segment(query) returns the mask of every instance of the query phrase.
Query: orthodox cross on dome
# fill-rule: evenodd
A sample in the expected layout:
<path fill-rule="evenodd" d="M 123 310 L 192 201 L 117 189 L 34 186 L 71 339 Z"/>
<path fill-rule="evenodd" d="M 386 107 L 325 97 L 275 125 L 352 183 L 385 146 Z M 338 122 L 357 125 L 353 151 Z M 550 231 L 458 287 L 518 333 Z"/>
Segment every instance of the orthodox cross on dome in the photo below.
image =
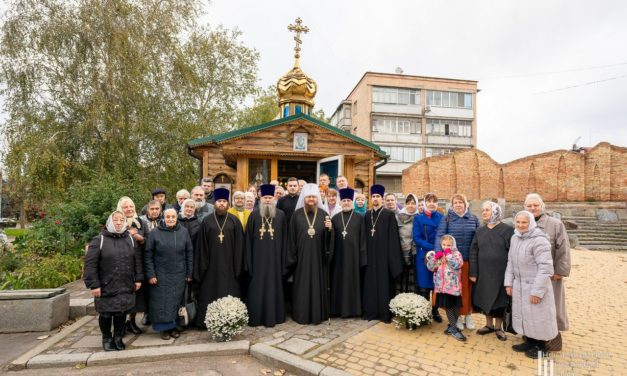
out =
<path fill-rule="evenodd" d="M 295 53 L 295 57 L 297 60 L 300 58 L 300 54 L 302 41 L 300 37 L 301 32 L 305 34 L 309 32 L 309 28 L 302 25 L 302 20 L 299 16 L 295 21 L 295 25 L 289 25 L 287 30 L 295 32 L 294 40 L 296 41 L 296 45 L 294 49 Z"/>

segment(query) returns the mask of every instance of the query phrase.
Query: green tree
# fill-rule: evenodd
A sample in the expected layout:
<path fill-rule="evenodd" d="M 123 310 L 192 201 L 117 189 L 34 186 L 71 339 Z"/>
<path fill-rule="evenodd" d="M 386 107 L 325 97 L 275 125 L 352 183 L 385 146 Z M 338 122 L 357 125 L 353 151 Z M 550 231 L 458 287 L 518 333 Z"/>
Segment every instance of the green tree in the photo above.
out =
<path fill-rule="evenodd" d="M 242 109 L 237 116 L 235 126 L 239 128 L 262 124 L 270 121 L 276 118 L 279 114 L 278 99 L 275 86 L 270 86 L 265 89 L 260 89 L 255 97 L 252 106 Z"/>
<path fill-rule="evenodd" d="M 41 205 L 61 196 L 71 185 L 109 174 L 142 187 L 164 186 L 170 190 L 192 185 L 197 171 L 194 160 L 185 153 L 185 144 L 190 139 L 227 130 L 247 97 L 256 91 L 258 53 L 239 42 L 239 31 L 201 26 L 198 21 L 204 3 L 195 0 L 13 0 L 3 18 L 0 33 L 0 93 L 4 98 L 8 118 L 0 127 L 6 138 L 7 150 L 5 161 L 8 177 L 24 202 L 28 197 Z"/>

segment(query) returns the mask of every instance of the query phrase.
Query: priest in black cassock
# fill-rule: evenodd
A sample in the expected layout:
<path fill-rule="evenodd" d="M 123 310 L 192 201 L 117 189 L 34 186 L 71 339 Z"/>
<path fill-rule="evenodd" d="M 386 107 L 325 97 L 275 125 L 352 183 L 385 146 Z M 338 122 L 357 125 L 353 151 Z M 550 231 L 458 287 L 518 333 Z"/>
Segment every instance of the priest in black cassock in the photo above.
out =
<path fill-rule="evenodd" d="M 392 317 L 389 307 L 389 302 L 394 296 L 394 280 L 402 273 L 401 252 L 397 221 L 393 212 L 383 207 L 383 197 L 386 189 L 381 185 L 373 185 L 370 190 L 372 209 L 365 214 L 365 220 L 367 243 L 367 264 L 364 275 L 363 294 L 363 317 L 368 320 L 378 320 L 389 323 Z"/>
<path fill-rule="evenodd" d="M 204 217 L 198 233 L 194 251 L 193 280 L 197 287 L 198 309 L 195 326 L 205 328 L 204 321 L 208 304 L 218 299 L 228 295 L 240 297 L 240 288 L 238 280 L 242 270 L 243 263 L 244 235 L 241 223 L 238 218 L 228 212 L 229 190 L 222 188 L 214 189 L 215 208 L 214 212 Z"/>
<path fill-rule="evenodd" d="M 329 262 L 332 256 L 333 244 L 333 233 L 331 219 L 323 208 L 318 186 L 314 184 L 306 184 L 303 188 L 289 226 L 287 264 L 294 267 L 294 279 L 292 295 L 293 308 L 292 317 L 298 324 L 318 324 L 330 317 L 329 302 Z"/>
<path fill-rule="evenodd" d="M 355 213 L 353 204 L 354 190 L 350 188 L 339 189 L 340 201 L 342 211 L 332 217 L 332 221 L 334 233 L 334 250 L 331 265 L 331 315 L 344 318 L 362 316 L 361 288 L 360 283 L 360 272 L 366 264 L 367 256 L 365 223 L 363 217 Z"/>
<path fill-rule="evenodd" d="M 248 220 L 245 234 L 246 242 L 244 264 L 245 269 L 250 277 L 247 305 L 249 316 L 249 326 L 255 326 L 263 325 L 267 327 L 272 327 L 285 321 L 285 312 L 282 277 L 286 270 L 285 266 L 288 228 L 287 229 L 285 214 L 273 204 L 275 185 L 265 184 L 260 186 L 261 199 L 257 209 L 252 212 Z"/>

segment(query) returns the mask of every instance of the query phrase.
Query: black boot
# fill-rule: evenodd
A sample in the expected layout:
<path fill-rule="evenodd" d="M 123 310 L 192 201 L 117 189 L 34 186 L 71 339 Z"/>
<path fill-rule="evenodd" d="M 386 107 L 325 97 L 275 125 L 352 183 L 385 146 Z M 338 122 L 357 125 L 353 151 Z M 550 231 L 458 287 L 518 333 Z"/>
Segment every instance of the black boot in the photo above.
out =
<path fill-rule="evenodd" d="M 533 359 L 537 359 L 539 355 L 543 357 L 548 354 L 545 341 L 535 341 L 531 347 L 526 351 L 525 350 L 525 355 L 529 358 Z"/>
<path fill-rule="evenodd" d="M 520 343 L 521 344 L 512 345 L 512 349 L 516 352 L 526 352 L 535 346 L 535 341 L 529 338 L 525 337 L 523 337 L 524 342 Z"/>
<path fill-rule="evenodd" d="M 134 320 L 130 320 L 126 321 L 126 331 L 130 333 L 138 335 L 138 334 L 142 334 L 143 332 L 137 325 Z"/>
<path fill-rule="evenodd" d="M 109 337 L 103 337 L 103 350 L 106 351 L 115 351 L 116 349 L 113 343 L 113 338 Z"/>
<path fill-rule="evenodd" d="M 433 306 L 432 311 L 433 320 L 438 323 L 442 323 L 444 321 L 439 313 L 439 312 L 438 308 L 434 307 Z"/>
<path fill-rule="evenodd" d="M 121 350 L 125 350 L 125 345 L 123 342 L 122 337 L 114 337 L 113 341 L 115 349 L 121 351 Z"/>

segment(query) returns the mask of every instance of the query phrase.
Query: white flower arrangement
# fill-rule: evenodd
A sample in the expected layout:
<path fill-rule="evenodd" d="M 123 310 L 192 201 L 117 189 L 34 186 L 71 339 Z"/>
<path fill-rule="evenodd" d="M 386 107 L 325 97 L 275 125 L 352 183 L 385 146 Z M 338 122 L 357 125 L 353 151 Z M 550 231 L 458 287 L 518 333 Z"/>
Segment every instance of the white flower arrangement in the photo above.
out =
<path fill-rule="evenodd" d="M 402 325 L 406 327 L 410 330 L 420 326 L 430 324 L 432 321 L 432 310 L 431 303 L 425 299 L 425 298 L 414 293 L 403 293 L 398 295 L 391 300 L 389 305 L 391 311 L 395 316 L 393 320 L 398 330 Z"/>
<path fill-rule="evenodd" d="M 247 308 L 245 304 L 239 299 L 229 295 L 213 302 L 207 306 L 207 310 L 205 318 L 205 323 L 209 331 L 214 339 L 229 341 L 234 336 L 242 332 L 244 328 L 247 324 L 249 319 Z"/>

